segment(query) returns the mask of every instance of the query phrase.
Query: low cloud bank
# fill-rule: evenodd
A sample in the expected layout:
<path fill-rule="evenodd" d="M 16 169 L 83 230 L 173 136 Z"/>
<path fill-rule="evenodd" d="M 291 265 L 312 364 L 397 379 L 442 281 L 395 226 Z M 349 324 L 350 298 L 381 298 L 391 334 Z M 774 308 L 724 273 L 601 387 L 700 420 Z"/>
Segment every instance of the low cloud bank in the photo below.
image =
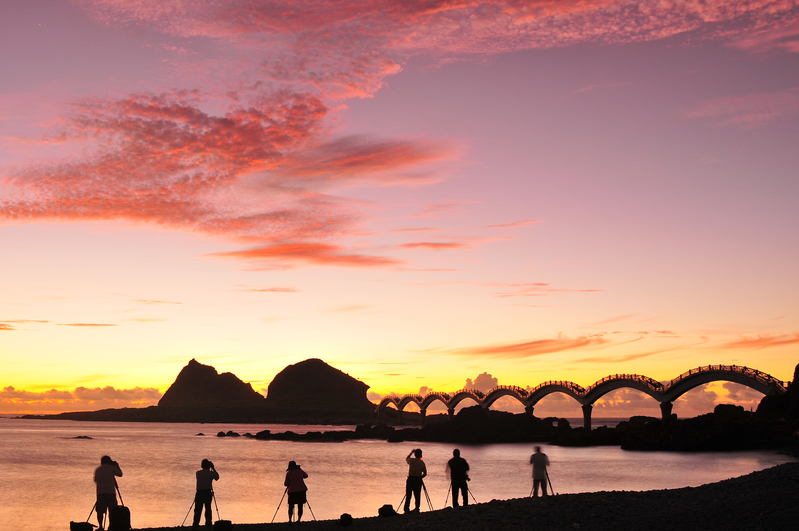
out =
<path fill-rule="evenodd" d="M 42 392 L 34 392 L 15 389 L 11 385 L 0 390 L 0 414 L 45 414 L 78 411 L 91 411 L 112 408 L 135 407 L 145 407 L 157 405 L 163 393 L 157 389 L 136 387 L 131 389 L 117 389 L 111 386 L 91 388 L 78 387 L 72 391 L 66 391 L 53 389 Z"/>

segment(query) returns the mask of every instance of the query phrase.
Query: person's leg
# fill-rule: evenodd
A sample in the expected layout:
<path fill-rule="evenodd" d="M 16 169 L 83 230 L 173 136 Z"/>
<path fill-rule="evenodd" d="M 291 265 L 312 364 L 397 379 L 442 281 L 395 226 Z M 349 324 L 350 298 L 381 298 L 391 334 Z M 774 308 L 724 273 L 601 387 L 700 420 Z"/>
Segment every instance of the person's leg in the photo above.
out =
<path fill-rule="evenodd" d="M 300 522 L 303 515 L 303 513 L 304 503 L 299 503 L 298 506 L 298 513 L 297 522 Z"/>
<path fill-rule="evenodd" d="M 459 506 L 458 499 L 458 488 L 459 488 L 457 483 L 452 483 L 451 486 L 452 497 L 453 507 L 457 507 Z"/>
<path fill-rule="evenodd" d="M 468 497 L 468 487 L 467 483 L 463 482 L 461 485 L 461 490 L 463 501 L 463 505 L 466 506 L 469 504 Z"/>
<path fill-rule="evenodd" d="M 541 482 L 542 493 L 542 497 L 546 497 L 548 495 L 547 492 L 547 483 L 546 479 L 542 479 Z"/>
<path fill-rule="evenodd" d="M 417 512 L 420 508 L 420 503 L 422 487 L 422 478 L 418 478 L 418 481 L 414 487 L 413 491 L 415 504 L 415 509 Z"/>
<path fill-rule="evenodd" d="M 204 500 L 205 506 L 205 520 L 207 528 L 213 526 L 213 516 L 211 503 L 212 497 L 211 499 L 210 495 L 208 499 Z"/>
<path fill-rule="evenodd" d="M 107 511 L 107 507 L 104 500 L 103 501 L 99 495 L 97 501 L 96 510 L 99 529 L 104 529 L 103 525 L 105 512 Z"/>
<path fill-rule="evenodd" d="M 199 491 L 195 496 L 195 501 L 193 521 L 193 528 L 199 527 L 199 525 L 202 513 L 202 507 L 203 503 Z"/>
<path fill-rule="evenodd" d="M 405 496 L 404 509 L 403 507 L 404 512 L 408 512 L 410 509 L 411 496 L 413 491 L 412 480 L 410 476 L 406 480 L 406 487 Z"/>
<path fill-rule="evenodd" d="M 534 492 L 533 497 L 538 497 L 538 492 L 540 481 L 541 480 L 535 479 L 533 481 L 534 485 L 533 492 Z"/>
<path fill-rule="evenodd" d="M 288 521 L 291 522 L 292 522 L 293 515 L 294 511 L 294 505 L 293 503 L 289 503 L 288 506 Z"/>

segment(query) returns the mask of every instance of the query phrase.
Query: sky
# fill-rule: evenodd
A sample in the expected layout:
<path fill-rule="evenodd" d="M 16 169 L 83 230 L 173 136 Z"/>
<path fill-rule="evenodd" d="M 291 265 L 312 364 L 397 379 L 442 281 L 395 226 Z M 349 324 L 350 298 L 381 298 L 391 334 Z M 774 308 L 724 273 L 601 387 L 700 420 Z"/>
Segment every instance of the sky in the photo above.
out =
<path fill-rule="evenodd" d="M 585 387 L 612 373 L 642 374 L 664 382 L 703 364 L 742 364 L 790 381 L 799 356 L 799 2 L 791 0 L 654 0 L 356 1 L 0 0 L 0 413 L 47 412 L 154 405 L 190 359 L 233 373 L 264 394 L 273 376 L 289 364 L 316 357 L 369 384 L 371 400 L 387 395 L 569 380 Z M 687 417 L 730 402 L 756 408 L 760 393 L 720 381 L 689 392 L 675 404 L 674 413 Z M 618 390 L 598 402 L 593 416 L 660 415 L 656 401 L 636 391 Z M 579 404 L 561 395 L 549 395 L 535 412 L 580 417 Z"/>

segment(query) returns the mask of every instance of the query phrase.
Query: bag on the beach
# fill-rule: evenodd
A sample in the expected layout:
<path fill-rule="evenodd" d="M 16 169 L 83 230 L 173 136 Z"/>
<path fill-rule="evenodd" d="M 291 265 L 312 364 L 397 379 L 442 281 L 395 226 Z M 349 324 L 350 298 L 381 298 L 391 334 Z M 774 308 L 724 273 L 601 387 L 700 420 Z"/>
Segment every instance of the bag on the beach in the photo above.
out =
<path fill-rule="evenodd" d="M 109 507 L 109 522 L 108 531 L 129 531 L 132 529 L 131 524 L 131 517 L 129 508 L 123 505 L 118 506 L 113 506 Z"/>
<path fill-rule="evenodd" d="M 214 531 L 232 531 L 232 521 L 228 520 L 217 520 L 213 526 Z"/>
<path fill-rule="evenodd" d="M 93 531 L 94 525 L 88 522 L 78 522 L 70 521 L 70 531 Z"/>
<path fill-rule="evenodd" d="M 388 504 L 385 505 L 379 508 L 378 512 L 378 516 L 381 517 L 385 517 L 394 516 L 397 514 L 392 505 Z"/>

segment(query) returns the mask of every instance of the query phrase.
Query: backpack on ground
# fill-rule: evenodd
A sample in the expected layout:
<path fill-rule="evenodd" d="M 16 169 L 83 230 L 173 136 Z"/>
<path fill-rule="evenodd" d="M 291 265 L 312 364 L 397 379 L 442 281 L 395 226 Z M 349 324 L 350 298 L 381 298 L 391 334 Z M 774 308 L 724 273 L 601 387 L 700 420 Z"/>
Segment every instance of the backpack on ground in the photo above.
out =
<path fill-rule="evenodd" d="M 388 504 L 385 505 L 379 508 L 378 512 L 378 516 L 381 517 L 385 517 L 394 516 L 397 514 L 392 505 Z"/>

